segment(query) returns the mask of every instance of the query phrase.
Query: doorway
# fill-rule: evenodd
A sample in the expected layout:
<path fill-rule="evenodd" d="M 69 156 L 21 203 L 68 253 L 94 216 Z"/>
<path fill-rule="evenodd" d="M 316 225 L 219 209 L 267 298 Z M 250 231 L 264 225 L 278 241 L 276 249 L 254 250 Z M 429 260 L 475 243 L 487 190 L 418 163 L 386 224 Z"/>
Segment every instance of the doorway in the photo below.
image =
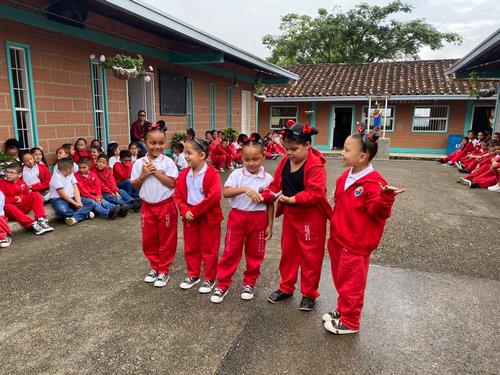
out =
<path fill-rule="evenodd" d="M 146 110 L 146 120 L 154 124 L 155 120 L 154 93 L 154 77 L 152 74 L 148 74 L 151 79 L 148 82 L 141 76 L 132 80 L 127 80 L 128 93 L 129 125 L 137 120 L 137 115 L 139 110 Z"/>
<path fill-rule="evenodd" d="M 350 107 L 333 107 L 333 124 L 334 128 L 333 135 L 333 149 L 342 149 L 345 141 L 347 137 L 351 134 L 352 130 L 353 109 Z"/>
<path fill-rule="evenodd" d="M 251 114 L 251 102 L 252 98 L 251 96 L 251 92 L 249 91 L 242 90 L 242 99 L 241 122 L 241 133 L 249 135 L 250 130 Z"/>
<path fill-rule="evenodd" d="M 495 110 L 495 106 L 475 106 L 473 110 L 472 128 L 476 133 L 480 131 L 488 130 L 488 132 L 491 132 L 493 126 L 493 122 Z"/>

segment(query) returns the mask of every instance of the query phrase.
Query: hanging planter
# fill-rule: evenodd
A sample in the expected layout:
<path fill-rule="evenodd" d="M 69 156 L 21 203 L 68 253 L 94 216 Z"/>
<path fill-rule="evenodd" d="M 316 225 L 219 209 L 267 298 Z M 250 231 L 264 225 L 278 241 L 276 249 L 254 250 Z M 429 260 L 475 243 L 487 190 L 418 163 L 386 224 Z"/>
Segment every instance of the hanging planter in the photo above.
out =
<path fill-rule="evenodd" d="M 254 84 L 253 89 L 254 98 L 257 102 L 261 102 L 265 101 L 266 97 L 266 96 L 264 92 L 264 87 L 263 83 L 259 80 Z"/>
<path fill-rule="evenodd" d="M 115 76 L 116 77 L 120 79 L 126 80 L 135 79 L 139 74 L 139 72 L 134 68 L 130 69 L 126 69 L 121 67 L 115 66 L 113 66 L 112 69 Z"/>
<path fill-rule="evenodd" d="M 112 69 L 113 73 L 118 79 L 127 80 L 131 80 L 136 78 L 141 75 L 145 75 L 144 76 L 145 81 L 149 82 L 151 79 L 146 73 L 144 66 L 144 61 L 141 55 L 137 55 L 135 58 L 127 55 L 117 54 L 116 56 L 106 58 L 103 54 L 99 58 L 99 64 L 105 68 Z M 95 55 L 90 55 L 90 59 L 93 60 L 95 59 Z M 153 66 L 148 66 L 149 71 L 153 71 Z"/>
<path fill-rule="evenodd" d="M 260 94 L 254 93 L 254 98 L 257 102 L 261 102 L 265 101 L 266 97 L 266 95 L 262 94 Z"/>

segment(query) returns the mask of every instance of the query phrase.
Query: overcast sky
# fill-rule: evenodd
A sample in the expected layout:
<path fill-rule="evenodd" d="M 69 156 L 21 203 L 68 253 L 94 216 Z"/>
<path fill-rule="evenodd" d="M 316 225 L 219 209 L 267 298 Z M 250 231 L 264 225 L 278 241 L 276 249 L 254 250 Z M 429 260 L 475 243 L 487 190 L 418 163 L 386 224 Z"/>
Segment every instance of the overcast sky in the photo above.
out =
<path fill-rule="evenodd" d="M 143 0 L 147 3 L 214 36 L 218 37 L 251 53 L 265 59 L 271 53 L 261 42 L 263 35 L 270 34 L 277 35 L 280 18 L 283 14 L 292 13 L 307 14 L 313 16 L 317 13 L 317 9 L 321 7 L 331 10 L 333 6 L 340 6 L 345 11 L 361 1 L 340 0 L 189 0 Z M 421 59 L 456 58 L 461 58 L 479 43 L 500 27 L 500 0 L 416 0 L 408 2 L 413 3 L 414 9 L 409 18 L 424 18 L 442 32 L 458 32 L 463 38 L 463 43 L 459 46 L 447 44 L 441 50 L 435 51 L 424 49 L 419 54 Z M 365 0 L 369 4 L 384 5 L 389 1 Z"/>

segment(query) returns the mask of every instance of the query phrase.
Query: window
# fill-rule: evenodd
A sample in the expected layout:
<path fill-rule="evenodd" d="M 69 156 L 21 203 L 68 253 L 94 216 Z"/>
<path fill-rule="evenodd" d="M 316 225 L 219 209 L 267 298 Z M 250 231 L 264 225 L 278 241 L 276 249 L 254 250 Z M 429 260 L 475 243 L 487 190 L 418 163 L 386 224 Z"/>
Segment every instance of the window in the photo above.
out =
<path fill-rule="evenodd" d="M 15 43 L 7 42 L 7 51 L 8 49 L 7 62 L 12 106 L 14 129 L 22 151 L 37 145 L 36 113 L 34 107 L 32 83 L 31 64 L 29 47 Z"/>
<path fill-rule="evenodd" d="M 388 133 L 394 131 L 395 110 L 395 106 L 389 106 L 387 107 L 386 130 Z M 367 128 L 367 120 L 368 106 L 364 106 L 362 114 L 362 124 Z M 376 108 L 372 105 L 370 112 L 370 125 L 369 129 L 372 130 L 373 128 L 373 114 Z M 384 117 L 385 111 L 385 107 L 381 107 L 381 129 L 383 129 Z"/>
<path fill-rule="evenodd" d="M 187 82 L 186 92 L 187 96 L 186 111 L 186 117 L 187 127 L 190 128 L 194 128 L 194 93 L 193 82 L 191 79 L 187 79 L 186 84 Z"/>
<path fill-rule="evenodd" d="M 94 128 L 95 138 L 99 140 L 104 146 L 109 142 L 108 138 L 109 134 L 108 130 L 107 105 L 107 100 L 105 86 L 105 72 L 104 67 L 99 66 L 98 62 L 92 61 L 91 64 L 91 83 L 93 100 L 94 122 Z"/>
<path fill-rule="evenodd" d="M 298 114 L 298 106 L 271 106 L 270 111 L 270 129 L 278 130 L 286 126 L 288 120 L 292 119 L 297 122 Z"/>
<path fill-rule="evenodd" d="M 187 79 L 182 75 L 175 73 L 169 73 L 162 69 L 160 71 L 160 115 L 186 115 L 187 103 Z"/>
<path fill-rule="evenodd" d="M 412 127 L 413 132 L 447 132 L 448 112 L 448 106 L 416 106 L 414 109 L 414 115 Z"/>
<path fill-rule="evenodd" d="M 230 128 L 232 128 L 232 120 L 233 100 L 233 96 L 232 87 L 228 87 L 227 90 L 227 126 Z"/>
<path fill-rule="evenodd" d="M 215 84 L 211 83 L 209 85 L 209 129 L 211 130 L 215 130 L 216 128 L 216 89 Z"/>

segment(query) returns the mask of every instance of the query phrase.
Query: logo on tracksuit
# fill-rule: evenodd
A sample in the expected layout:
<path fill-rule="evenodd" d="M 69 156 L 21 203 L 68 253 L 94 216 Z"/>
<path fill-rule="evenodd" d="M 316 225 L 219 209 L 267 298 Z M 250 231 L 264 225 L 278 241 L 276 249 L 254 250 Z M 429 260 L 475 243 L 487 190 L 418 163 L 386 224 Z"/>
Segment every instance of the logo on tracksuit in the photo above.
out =
<path fill-rule="evenodd" d="M 362 186 L 360 186 L 354 190 L 354 195 L 355 197 L 359 197 L 363 192 L 364 190 Z"/>

